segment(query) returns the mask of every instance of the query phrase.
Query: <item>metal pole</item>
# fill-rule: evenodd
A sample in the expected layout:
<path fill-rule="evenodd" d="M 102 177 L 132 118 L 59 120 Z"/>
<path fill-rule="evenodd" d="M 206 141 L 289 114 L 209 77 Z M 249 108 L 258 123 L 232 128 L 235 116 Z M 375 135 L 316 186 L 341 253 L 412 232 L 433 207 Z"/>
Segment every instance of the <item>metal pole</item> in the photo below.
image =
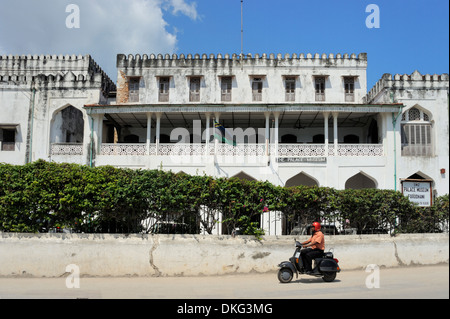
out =
<path fill-rule="evenodd" d="M 243 20 L 243 0 L 241 0 L 241 52 L 240 56 L 241 62 L 241 70 L 243 70 L 243 66 L 244 52 L 244 37 Z"/>
<path fill-rule="evenodd" d="M 241 0 L 241 58 L 243 58 L 243 31 L 244 33 L 243 26 L 243 0 Z"/>

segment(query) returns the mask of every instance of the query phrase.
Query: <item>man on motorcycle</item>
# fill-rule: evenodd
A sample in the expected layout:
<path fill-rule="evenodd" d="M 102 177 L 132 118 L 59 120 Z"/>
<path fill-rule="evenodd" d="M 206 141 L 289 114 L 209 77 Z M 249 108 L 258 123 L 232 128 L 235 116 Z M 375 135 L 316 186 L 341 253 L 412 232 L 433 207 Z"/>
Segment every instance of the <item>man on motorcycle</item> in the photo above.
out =
<path fill-rule="evenodd" d="M 308 273 L 312 272 L 312 263 L 313 259 L 324 257 L 323 256 L 325 248 L 325 242 L 324 235 L 321 231 L 321 224 L 315 221 L 311 226 L 311 238 L 308 240 L 302 243 L 303 248 L 301 252 L 301 257 L 307 274 Z"/>

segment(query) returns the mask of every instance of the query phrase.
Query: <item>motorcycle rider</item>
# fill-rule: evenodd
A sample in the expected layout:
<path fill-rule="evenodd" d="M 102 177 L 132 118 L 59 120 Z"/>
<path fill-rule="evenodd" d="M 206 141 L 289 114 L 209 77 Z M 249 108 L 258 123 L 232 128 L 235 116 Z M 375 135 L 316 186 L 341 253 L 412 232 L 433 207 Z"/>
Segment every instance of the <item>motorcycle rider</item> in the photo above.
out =
<path fill-rule="evenodd" d="M 321 231 L 321 224 L 318 222 L 314 222 L 311 226 L 311 238 L 305 242 L 301 243 L 303 248 L 305 248 L 301 250 L 301 257 L 307 274 L 312 272 L 312 263 L 313 259 L 324 257 L 323 256 L 325 248 L 325 242 L 324 235 Z"/>

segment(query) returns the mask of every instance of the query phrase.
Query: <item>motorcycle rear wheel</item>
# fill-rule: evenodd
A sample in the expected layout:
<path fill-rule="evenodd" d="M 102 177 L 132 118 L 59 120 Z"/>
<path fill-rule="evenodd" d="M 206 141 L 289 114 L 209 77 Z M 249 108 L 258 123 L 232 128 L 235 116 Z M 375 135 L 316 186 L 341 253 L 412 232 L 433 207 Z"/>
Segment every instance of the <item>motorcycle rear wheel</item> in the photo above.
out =
<path fill-rule="evenodd" d="M 322 279 L 326 282 L 333 282 L 336 278 L 336 272 L 326 272 L 324 273 L 323 274 L 323 275 Z"/>
<path fill-rule="evenodd" d="M 291 269 L 287 268 L 283 268 L 279 270 L 278 274 L 278 278 L 281 283 L 288 283 L 292 281 L 293 277 L 293 273 Z"/>

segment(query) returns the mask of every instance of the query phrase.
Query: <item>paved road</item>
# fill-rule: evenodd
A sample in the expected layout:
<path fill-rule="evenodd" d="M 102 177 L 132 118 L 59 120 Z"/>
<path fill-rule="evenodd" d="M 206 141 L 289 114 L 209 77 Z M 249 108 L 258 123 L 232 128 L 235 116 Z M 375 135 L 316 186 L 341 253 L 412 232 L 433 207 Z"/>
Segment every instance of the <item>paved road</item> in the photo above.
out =
<path fill-rule="evenodd" d="M 342 271 L 334 283 L 324 283 L 321 278 L 301 277 L 289 284 L 280 284 L 275 273 L 225 276 L 217 277 L 175 278 L 80 278 L 80 289 L 67 289 L 66 284 L 66 278 L 46 279 L 20 278 L 0 278 L 0 299 L 85 299 L 167 299 L 299 299 L 312 298 L 337 299 L 355 298 L 359 299 L 396 298 L 412 298 L 417 299 L 428 298 L 449 299 L 449 265 L 439 266 L 399 268 L 393 269 L 381 269 L 379 273 L 379 288 L 368 289 L 366 282 L 372 285 L 376 284 L 374 272 L 368 273 L 364 270 L 358 271 Z"/>

